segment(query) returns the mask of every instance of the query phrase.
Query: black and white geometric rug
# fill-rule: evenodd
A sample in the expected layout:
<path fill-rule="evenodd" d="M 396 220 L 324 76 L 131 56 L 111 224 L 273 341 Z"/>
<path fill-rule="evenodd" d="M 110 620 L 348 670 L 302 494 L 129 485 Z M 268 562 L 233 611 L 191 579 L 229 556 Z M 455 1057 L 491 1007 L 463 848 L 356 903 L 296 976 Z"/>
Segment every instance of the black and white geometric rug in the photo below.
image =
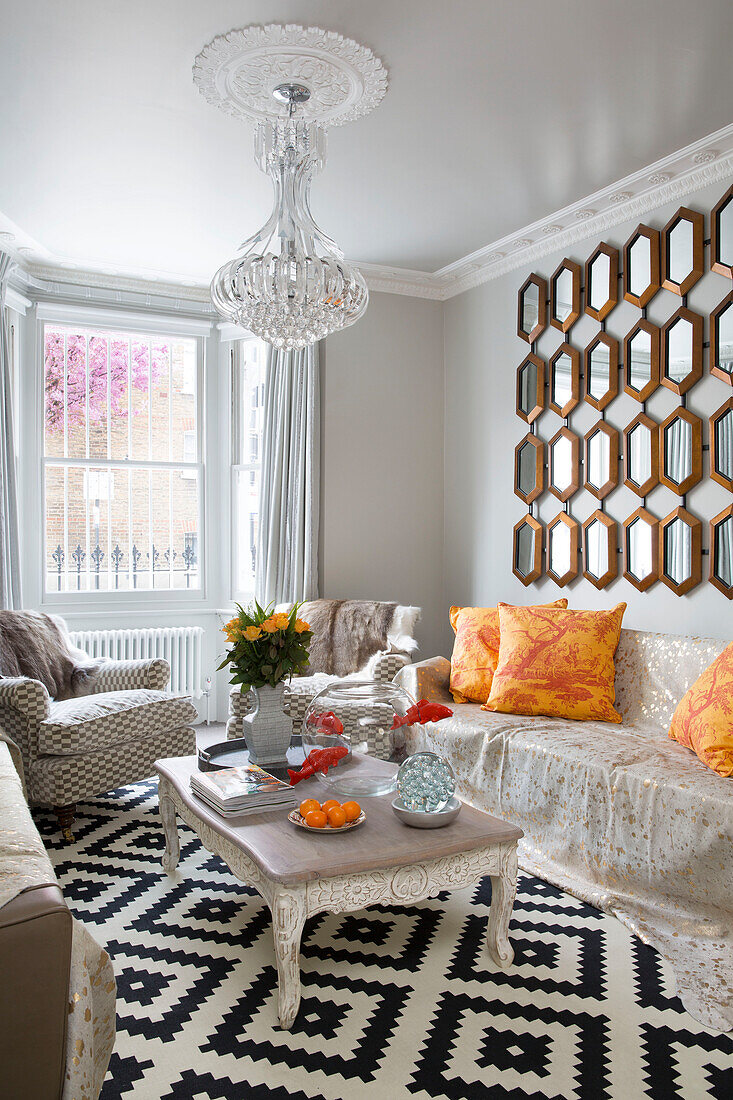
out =
<path fill-rule="evenodd" d="M 483 939 L 490 898 L 489 883 L 407 908 L 386 907 L 349 915 L 321 915 L 307 924 L 302 944 L 303 1003 L 291 1032 L 276 1027 L 277 996 L 269 911 L 258 895 L 245 887 L 181 825 L 182 860 L 174 877 L 161 871 L 163 840 L 157 812 L 157 785 L 147 780 L 80 806 L 73 845 L 62 843 L 50 814 L 38 816 L 69 906 L 111 954 L 118 983 L 118 1034 L 102 1099 L 208 1100 L 391 1100 L 402 1097 L 460 1100 L 696 1100 L 733 1098 L 733 1036 L 709 1033 L 685 1012 L 675 994 L 670 967 L 615 920 L 536 879 L 522 875 L 510 932 L 517 959 L 509 972 L 497 972 L 484 949 Z"/>

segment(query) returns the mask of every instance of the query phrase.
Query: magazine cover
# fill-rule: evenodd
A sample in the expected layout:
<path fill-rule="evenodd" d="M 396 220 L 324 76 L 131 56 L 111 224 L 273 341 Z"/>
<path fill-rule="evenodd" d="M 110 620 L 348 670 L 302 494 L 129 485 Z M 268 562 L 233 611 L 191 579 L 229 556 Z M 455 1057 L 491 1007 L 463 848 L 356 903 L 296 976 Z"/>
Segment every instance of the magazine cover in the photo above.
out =
<path fill-rule="evenodd" d="M 289 790 L 289 785 L 268 773 L 254 763 L 248 765 L 230 768 L 212 772 L 200 773 L 196 778 L 202 787 L 209 787 L 220 799 L 272 793 Z"/>

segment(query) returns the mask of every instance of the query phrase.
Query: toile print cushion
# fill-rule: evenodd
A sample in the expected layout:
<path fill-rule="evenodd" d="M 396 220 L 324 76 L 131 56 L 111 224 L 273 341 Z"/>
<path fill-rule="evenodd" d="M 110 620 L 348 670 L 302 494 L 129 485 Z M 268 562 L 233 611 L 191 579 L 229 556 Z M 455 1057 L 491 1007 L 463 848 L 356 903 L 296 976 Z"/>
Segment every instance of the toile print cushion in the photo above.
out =
<path fill-rule="evenodd" d="M 450 623 L 455 635 L 453 651 L 451 658 L 450 689 L 455 703 L 486 703 L 490 693 L 494 673 L 498 661 L 500 638 L 498 607 L 468 607 L 452 606 L 450 610 Z M 567 599 L 563 598 L 555 602 L 540 606 L 567 609 Z"/>
<path fill-rule="evenodd" d="M 674 713 L 669 731 L 669 737 L 694 751 L 701 761 L 722 777 L 733 777 L 733 644 L 730 644 L 699 677 L 682 698 Z"/>
<path fill-rule="evenodd" d="M 500 628 L 499 658 L 485 710 L 526 715 L 542 715 L 569 719 L 621 722 L 621 716 L 614 707 L 615 655 L 626 605 L 622 602 L 609 611 L 576 611 L 538 607 L 517 607 L 500 603 L 498 607 Z"/>

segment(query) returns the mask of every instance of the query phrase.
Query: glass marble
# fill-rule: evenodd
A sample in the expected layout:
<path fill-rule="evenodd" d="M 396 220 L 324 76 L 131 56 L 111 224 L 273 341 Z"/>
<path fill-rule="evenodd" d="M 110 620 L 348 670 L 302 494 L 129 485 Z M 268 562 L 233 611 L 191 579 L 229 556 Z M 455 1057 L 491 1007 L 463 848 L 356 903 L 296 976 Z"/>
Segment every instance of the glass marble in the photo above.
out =
<path fill-rule="evenodd" d="M 455 792 L 455 776 L 451 765 L 436 754 L 429 752 L 420 752 L 408 758 L 400 767 L 397 779 L 397 784 L 400 797 L 404 806 L 413 811 L 426 812 L 436 812 L 442 810 L 449 802 Z"/>

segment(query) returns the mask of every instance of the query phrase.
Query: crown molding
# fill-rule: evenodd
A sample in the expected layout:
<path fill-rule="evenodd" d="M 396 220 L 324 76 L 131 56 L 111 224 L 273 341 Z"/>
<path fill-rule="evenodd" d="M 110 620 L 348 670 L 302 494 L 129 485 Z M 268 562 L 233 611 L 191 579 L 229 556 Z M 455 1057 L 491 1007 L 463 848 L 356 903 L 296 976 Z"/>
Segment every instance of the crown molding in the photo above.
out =
<path fill-rule="evenodd" d="M 582 199 L 433 272 L 418 271 L 383 265 L 353 261 L 361 270 L 371 291 L 444 301 L 554 252 L 606 231 L 616 225 L 642 217 L 668 202 L 680 201 L 707 185 L 733 177 L 733 123 Z M 180 281 L 165 275 L 104 272 L 57 261 L 27 236 L 0 214 L 0 247 L 14 255 L 21 281 L 33 297 L 40 293 L 75 299 L 85 296 L 127 302 L 132 294 L 140 299 L 139 304 L 152 308 L 170 308 L 197 313 L 212 313 L 208 284 Z M 34 250 L 43 260 L 30 256 Z M 27 242 L 16 249 L 17 241 Z"/>

